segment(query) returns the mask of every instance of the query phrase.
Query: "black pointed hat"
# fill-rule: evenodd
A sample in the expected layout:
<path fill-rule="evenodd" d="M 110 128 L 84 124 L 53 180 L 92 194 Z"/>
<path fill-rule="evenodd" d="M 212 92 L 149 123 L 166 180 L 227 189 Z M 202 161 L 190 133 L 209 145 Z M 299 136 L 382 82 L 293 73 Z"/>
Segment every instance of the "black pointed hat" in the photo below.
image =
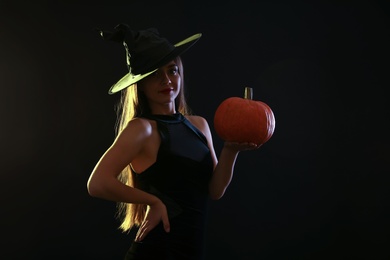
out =
<path fill-rule="evenodd" d="M 122 43 L 124 45 L 126 52 L 126 59 L 129 72 L 116 83 L 110 87 L 108 93 L 113 94 L 130 86 L 156 71 L 160 67 L 179 56 L 192 46 L 201 36 L 200 32 L 191 36 L 175 44 L 171 44 L 167 39 L 160 37 L 159 33 L 156 28 L 151 28 L 139 31 L 131 30 L 127 24 L 118 24 L 113 32 L 107 31 L 99 30 L 103 39 Z"/>

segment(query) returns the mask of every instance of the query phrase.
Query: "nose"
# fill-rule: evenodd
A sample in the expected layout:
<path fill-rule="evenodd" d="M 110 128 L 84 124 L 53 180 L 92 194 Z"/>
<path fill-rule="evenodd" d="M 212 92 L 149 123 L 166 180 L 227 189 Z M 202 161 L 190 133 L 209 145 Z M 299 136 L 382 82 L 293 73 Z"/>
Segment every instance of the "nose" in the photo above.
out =
<path fill-rule="evenodd" d="M 168 85 L 172 83 L 168 74 L 169 73 L 161 73 L 162 81 L 162 82 L 165 86 L 166 83 Z"/>

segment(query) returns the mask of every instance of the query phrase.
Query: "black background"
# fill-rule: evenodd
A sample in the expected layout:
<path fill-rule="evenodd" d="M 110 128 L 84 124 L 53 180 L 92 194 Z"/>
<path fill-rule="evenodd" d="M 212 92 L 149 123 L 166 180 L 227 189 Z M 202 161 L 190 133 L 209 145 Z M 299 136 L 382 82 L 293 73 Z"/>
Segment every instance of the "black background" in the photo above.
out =
<path fill-rule="evenodd" d="M 86 193 L 86 182 L 96 162 L 114 138 L 115 105 L 120 95 L 107 95 L 108 88 L 126 73 L 123 46 L 103 41 L 93 28 L 111 29 L 118 23 L 125 22 L 135 29 L 156 28 L 173 43 L 200 31 L 204 35 L 191 50 L 183 55 L 188 101 L 195 113 L 203 116 L 208 120 L 213 131 L 216 151 L 220 152 L 222 142 L 213 130 L 213 117 L 218 104 L 230 96 L 242 96 L 246 86 L 254 88 L 254 99 L 267 103 L 275 113 L 276 127 L 273 137 L 259 150 L 241 153 L 238 159 L 233 180 L 225 195 L 220 201 L 212 202 L 207 233 L 207 259 L 390 259 L 389 244 L 389 106 L 387 90 L 389 83 L 389 10 L 385 1 L 215 1 L 108 1 L 104 2 L 58 1 L 0 1 L 0 30 L 1 196 L 1 259 L 122 259 L 131 239 L 117 229 L 114 203 L 93 198 Z"/>

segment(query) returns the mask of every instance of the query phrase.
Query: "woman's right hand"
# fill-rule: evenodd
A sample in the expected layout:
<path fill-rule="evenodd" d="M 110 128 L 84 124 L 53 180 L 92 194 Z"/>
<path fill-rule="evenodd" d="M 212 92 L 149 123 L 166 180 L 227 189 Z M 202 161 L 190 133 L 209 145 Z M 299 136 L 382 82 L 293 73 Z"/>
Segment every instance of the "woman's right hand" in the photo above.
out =
<path fill-rule="evenodd" d="M 162 201 L 160 200 L 159 200 L 155 203 L 147 206 L 147 210 L 143 221 L 139 228 L 134 241 L 138 242 L 142 241 L 150 231 L 154 228 L 162 221 L 163 225 L 165 231 L 168 232 L 170 231 L 170 225 L 168 217 L 168 215 L 166 207 Z"/>

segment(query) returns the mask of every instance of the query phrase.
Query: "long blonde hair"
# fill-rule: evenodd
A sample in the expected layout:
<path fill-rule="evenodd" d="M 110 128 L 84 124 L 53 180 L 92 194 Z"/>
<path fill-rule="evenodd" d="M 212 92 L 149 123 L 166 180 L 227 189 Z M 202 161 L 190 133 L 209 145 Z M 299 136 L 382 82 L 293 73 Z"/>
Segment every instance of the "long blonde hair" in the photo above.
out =
<path fill-rule="evenodd" d="M 150 112 L 150 110 L 146 96 L 139 89 L 136 83 L 135 84 L 122 90 L 120 100 L 116 109 L 117 111 L 117 116 L 116 133 L 117 135 L 125 128 L 129 121 L 136 117 L 139 117 Z M 133 226 L 139 226 L 142 222 L 144 218 L 146 210 L 146 205 L 120 202 L 117 205 L 117 216 L 121 223 L 119 229 L 127 233 Z M 174 58 L 174 60 L 178 67 L 181 78 L 181 85 L 179 93 L 175 101 L 176 110 L 184 115 L 192 114 L 188 105 L 187 106 L 186 97 L 184 91 L 184 80 L 183 65 L 180 57 Z M 121 173 L 118 178 L 122 182 L 127 185 L 138 188 L 135 174 L 131 169 L 129 164 Z"/>

